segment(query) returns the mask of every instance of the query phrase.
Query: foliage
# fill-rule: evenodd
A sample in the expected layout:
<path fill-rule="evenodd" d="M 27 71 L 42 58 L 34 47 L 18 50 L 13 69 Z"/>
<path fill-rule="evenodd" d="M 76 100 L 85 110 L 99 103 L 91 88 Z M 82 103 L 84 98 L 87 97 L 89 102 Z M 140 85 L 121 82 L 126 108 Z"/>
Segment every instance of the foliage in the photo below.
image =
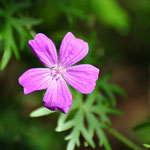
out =
<path fill-rule="evenodd" d="M 98 19 L 104 23 L 105 24 L 113 27 L 117 29 L 117 30 L 126 29 L 124 30 L 129 30 L 129 17 L 127 13 L 123 10 L 124 9 L 120 7 L 116 0 L 92 0 L 91 2 L 90 0 L 91 6 Z"/>
<path fill-rule="evenodd" d="M 150 148 L 150 145 L 148 144 L 143 144 L 144 147 L 149 148 Z"/>
<path fill-rule="evenodd" d="M 23 2 L 15 3 L 12 1 L 11 1 L 4 1 L 0 2 L 1 7 L 0 10 L 0 26 L 1 28 L 0 33 L 0 46 L 1 54 L 3 50 L 3 55 L 0 64 L 0 70 L 3 70 L 6 66 L 10 59 L 13 53 L 15 55 L 16 59 L 19 59 L 20 57 L 19 50 L 23 49 L 28 39 L 30 39 L 32 36 L 33 32 L 31 27 L 40 23 L 41 21 L 39 20 L 23 16 L 22 13 L 17 13 L 20 11 L 21 11 L 26 8 L 29 7 L 30 3 L 28 2 Z M 17 42 L 17 41 L 19 41 L 19 48 Z M 18 14 L 20 15 L 15 15 Z M 2 43 L 3 41 L 3 44 L 1 44 Z M 8 3 L 9 2 L 9 6 Z M 17 35 L 16 33 L 17 31 Z M 18 37 L 19 35 L 19 39 Z"/>
<path fill-rule="evenodd" d="M 41 107 L 37 109 L 31 113 L 30 112 L 30 117 L 39 117 L 43 116 L 54 113 L 54 111 L 52 111 L 44 107 Z"/>
<path fill-rule="evenodd" d="M 84 96 L 78 92 L 74 92 L 74 90 L 72 90 L 73 96 L 74 101 L 68 114 L 60 114 L 59 118 L 58 119 L 58 124 L 56 130 L 58 132 L 60 132 L 72 129 L 69 135 L 68 134 L 65 138 L 68 142 L 67 146 L 67 150 L 72 150 L 77 146 L 81 146 L 80 141 L 81 136 L 83 136 L 85 140 L 84 145 L 84 146 L 88 146 L 89 144 L 92 148 L 96 147 L 95 143 L 93 139 L 96 132 L 99 143 L 99 147 L 104 146 L 106 150 L 111 150 L 111 147 L 108 140 L 104 130 L 110 128 L 111 122 L 108 115 L 109 114 L 121 115 L 121 112 L 113 107 L 110 101 L 111 100 L 109 96 L 104 96 L 103 92 L 99 92 L 99 88 L 98 88 L 91 94 L 86 95 L 88 96 Z M 112 92 L 116 92 L 116 93 L 121 95 L 122 93 L 124 94 L 123 90 L 117 86 L 107 83 L 110 77 L 111 76 L 107 74 L 102 78 L 100 83 L 98 83 L 98 87 L 102 87 L 99 85 L 105 85 L 106 88 L 109 89 L 111 94 L 115 94 Z M 39 108 L 31 113 L 29 117 L 33 117 L 42 116 L 47 114 L 51 114 L 51 111 L 49 111 L 43 108 Z M 115 89 L 119 89 L 118 91 Z M 112 100 L 115 100 L 115 96 L 114 99 Z"/>
<path fill-rule="evenodd" d="M 106 96 L 103 98 L 107 99 L 107 101 L 111 103 L 111 105 L 115 107 L 116 105 L 116 101 L 115 94 L 118 94 L 125 98 L 126 98 L 126 94 L 124 90 L 118 86 L 113 84 L 111 84 L 107 81 L 109 81 L 111 77 L 111 73 L 107 73 L 107 74 L 102 77 L 104 78 L 102 78 L 97 82 L 98 86 L 98 88 L 102 91 L 100 92 L 102 96 L 102 92 L 104 92 Z"/>
<path fill-rule="evenodd" d="M 150 119 L 149 119 L 146 121 L 136 125 L 133 129 L 134 130 L 136 135 L 137 135 L 138 138 L 137 139 L 142 143 L 150 143 L 150 133 L 149 135 L 150 131 Z"/>
<path fill-rule="evenodd" d="M 118 30 L 128 30 L 129 26 L 129 18 L 126 12 L 119 6 L 115 0 L 108 0 L 105 2 L 104 0 L 100 1 L 95 0 L 91 1 L 87 0 L 86 4 L 84 1 L 74 0 L 69 1 L 67 0 L 53 0 L 51 1 L 45 1 L 45 6 L 39 0 L 39 6 L 42 11 L 39 16 L 43 18 L 48 25 L 48 27 L 43 27 L 48 29 L 51 24 L 55 26 L 59 21 L 58 19 L 65 16 L 69 24 L 69 28 L 73 28 L 78 30 L 74 25 L 78 20 L 82 21 L 82 20 L 87 22 L 87 24 L 91 24 L 92 19 L 94 14 L 104 25 L 108 25 Z M 20 53 L 19 51 L 24 49 L 28 39 L 31 39 L 35 34 L 31 27 L 40 24 L 41 20 L 28 17 L 30 13 L 29 5 L 30 6 L 29 1 L 19 2 L 16 0 L 5 0 L 7 1 L 2 0 L 0 3 L 1 7 L 0 8 L 0 28 L 1 26 L 0 35 L 0 50 L 3 55 L 0 62 L 0 69 L 3 70 L 6 66 L 13 54 L 15 55 L 16 59 L 20 59 Z M 38 1 L 33 4 L 38 6 Z M 49 13 L 51 7 L 53 13 Z M 26 14 L 24 10 L 28 10 Z"/>
<path fill-rule="evenodd" d="M 116 114 L 120 114 L 119 110 L 109 108 L 107 104 L 102 104 L 105 103 L 100 94 L 97 98 L 95 93 L 88 95 L 87 100 L 86 98 L 84 103 L 83 98 L 80 93 L 77 93 L 75 99 L 74 103 L 71 109 L 67 115 L 61 114 L 58 120 L 58 125 L 56 129 L 56 131 L 64 131 L 73 128 L 71 132 L 65 139 L 69 141 L 67 146 L 67 150 L 73 150 L 76 145 L 80 147 L 80 136 L 82 135 L 84 138 L 87 144 L 86 143 L 86 147 L 88 143 L 91 147 L 95 148 L 95 144 L 93 140 L 94 133 L 96 132 L 99 140 L 99 146 L 103 146 L 104 145 L 107 150 L 111 150 L 111 146 L 110 146 L 107 138 L 103 130 L 103 128 L 109 128 L 108 123 L 109 125 L 110 121 L 107 115 L 109 113 Z M 77 111 L 73 113 L 72 117 L 69 117 L 70 114 L 75 110 Z M 97 114 L 98 117 L 97 117 L 93 114 Z M 85 122 L 87 123 L 87 128 L 85 123 Z"/>

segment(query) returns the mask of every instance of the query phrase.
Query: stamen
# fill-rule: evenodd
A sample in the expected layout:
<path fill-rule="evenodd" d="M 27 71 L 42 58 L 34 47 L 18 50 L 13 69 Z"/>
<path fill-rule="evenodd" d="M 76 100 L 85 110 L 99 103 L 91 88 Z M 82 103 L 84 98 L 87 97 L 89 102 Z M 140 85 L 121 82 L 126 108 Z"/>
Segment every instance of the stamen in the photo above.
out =
<path fill-rule="evenodd" d="M 52 77 L 52 78 L 59 79 L 62 75 L 64 71 L 65 73 L 65 69 L 61 67 L 55 66 L 57 67 L 52 68 L 52 75 L 51 73 Z"/>

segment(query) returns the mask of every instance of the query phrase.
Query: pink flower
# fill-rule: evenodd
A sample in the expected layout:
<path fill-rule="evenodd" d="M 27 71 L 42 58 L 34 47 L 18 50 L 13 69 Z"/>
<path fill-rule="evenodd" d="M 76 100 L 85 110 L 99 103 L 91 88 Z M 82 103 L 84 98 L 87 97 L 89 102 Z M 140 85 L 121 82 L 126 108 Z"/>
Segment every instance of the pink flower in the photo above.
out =
<path fill-rule="evenodd" d="M 24 87 L 24 94 L 29 94 L 35 91 L 47 89 L 43 99 L 44 105 L 47 108 L 53 110 L 59 110 L 64 113 L 68 112 L 72 104 L 72 96 L 66 83 L 66 82 L 78 91 L 84 94 L 91 93 L 95 88 L 97 78 L 98 80 L 99 69 L 91 65 L 87 64 L 72 66 L 74 64 L 78 62 L 84 58 L 87 54 L 89 49 L 88 44 L 84 41 L 75 37 L 72 33 L 68 32 L 65 36 L 61 44 L 59 53 L 59 57 L 57 57 L 57 53 L 56 48 L 54 44 L 48 37 L 41 33 L 39 33 L 36 35 L 34 40 L 29 40 L 29 45 L 32 50 L 37 57 L 42 63 L 49 68 L 35 68 L 27 70 L 19 79 L 19 83 Z"/>

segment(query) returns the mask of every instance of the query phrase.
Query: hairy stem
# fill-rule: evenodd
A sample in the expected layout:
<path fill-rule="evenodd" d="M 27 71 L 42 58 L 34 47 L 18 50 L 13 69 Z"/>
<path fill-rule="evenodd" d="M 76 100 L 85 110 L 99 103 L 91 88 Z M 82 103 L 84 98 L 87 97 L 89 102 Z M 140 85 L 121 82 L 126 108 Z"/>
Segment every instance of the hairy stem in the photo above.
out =
<path fill-rule="evenodd" d="M 106 129 L 106 130 L 116 137 L 118 139 L 129 147 L 133 149 L 134 150 L 141 150 L 141 148 L 137 145 L 135 144 L 131 141 L 119 133 L 119 132 L 112 128 L 108 128 L 110 129 Z"/>

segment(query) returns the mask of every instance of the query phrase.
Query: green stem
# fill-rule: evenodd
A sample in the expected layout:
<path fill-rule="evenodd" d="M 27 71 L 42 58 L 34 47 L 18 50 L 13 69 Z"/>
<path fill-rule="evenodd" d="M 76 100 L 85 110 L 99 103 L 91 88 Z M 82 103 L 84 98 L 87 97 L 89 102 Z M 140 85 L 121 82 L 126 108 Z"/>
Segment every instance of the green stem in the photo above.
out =
<path fill-rule="evenodd" d="M 115 129 L 109 128 L 110 129 L 105 129 L 117 138 L 122 142 L 128 146 L 129 147 L 133 149 L 134 150 L 141 150 L 141 148 L 128 139 L 122 135 L 117 131 Z"/>

